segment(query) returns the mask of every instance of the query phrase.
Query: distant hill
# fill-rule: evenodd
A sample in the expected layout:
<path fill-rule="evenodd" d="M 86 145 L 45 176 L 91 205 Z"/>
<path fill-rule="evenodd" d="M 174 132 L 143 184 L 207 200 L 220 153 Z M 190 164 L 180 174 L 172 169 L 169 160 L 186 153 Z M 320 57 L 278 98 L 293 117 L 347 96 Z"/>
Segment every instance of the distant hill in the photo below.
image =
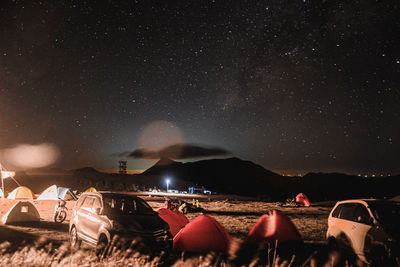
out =
<path fill-rule="evenodd" d="M 73 170 L 73 172 L 78 173 L 99 173 L 95 168 L 91 167 L 86 167 L 82 168 Z"/>
<path fill-rule="evenodd" d="M 182 163 L 163 159 L 161 164 L 158 162 L 140 175 L 144 177 L 149 176 L 156 176 L 160 178 L 169 176 L 178 186 L 184 181 L 196 185 L 202 185 L 213 191 L 227 193 L 231 193 L 250 196 L 256 196 L 261 195 L 275 197 L 283 197 L 285 194 L 283 190 L 275 190 L 284 186 L 288 183 L 290 178 L 282 176 L 267 170 L 260 166 L 249 161 L 245 161 L 237 158 L 228 158 L 226 159 L 217 159 L 203 160 L 194 162 Z M 170 164 L 163 164 L 168 161 Z M 161 187 L 163 181 L 161 180 Z"/>
<path fill-rule="evenodd" d="M 146 176 L 153 175 L 161 175 L 166 174 L 170 172 L 174 173 L 179 171 L 182 167 L 184 164 L 180 162 L 177 162 L 167 158 L 162 158 L 151 167 L 146 170 L 142 173 L 141 174 Z"/>
<path fill-rule="evenodd" d="M 349 198 L 372 198 L 392 197 L 400 194 L 400 176 L 372 178 L 366 178 L 353 175 L 349 175 L 338 173 L 310 173 L 302 177 L 292 177 L 282 176 L 268 170 L 250 161 L 246 161 L 236 158 L 228 158 L 226 159 L 215 159 L 184 163 L 163 159 L 158 162 L 140 175 L 144 177 L 152 177 L 159 182 L 161 188 L 165 187 L 164 183 L 165 177 L 169 176 L 174 180 L 172 186 L 179 187 L 184 181 L 193 185 L 202 185 L 211 190 L 222 193 L 227 193 L 251 196 L 262 196 L 273 199 L 280 200 L 295 196 L 300 192 L 305 192 L 313 201 L 322 200 L 335 200 Z"/>
<path fill-rule="evenodd" d="M 111 190 L 128 191 L 137 189 L 144 190 L 155 187 L 162 189 L 166 189 L 165 181 L 167 177 L 171 179 L 170 189 L 187 190 L 189 186 L 196 185 L 204 186 L 208 189 L 220 193 L 233 194 L 257 197 L 274 200 L 283 200 L 296 195 L 300 192 L 305 193 L 312 201 L 325 200 L 336 200 L 349 198 L 392 197 L 400 194 L 400 176 L 368 178 L 337 173 L 310 173 L 302 177 L 291 177 L 283 176 L 265 169 L 261 166 L 249 161 L 242 160 L 238 158 L 214 159 L 183 163 L 166 158 L 162 158 L 151 167 L 142 173 L 133 175 L 100 172 L 93 168 L 89 167 L 69 171 L 54 169 L 48 171 L 40 169 L 36 172 L 17 173 L 17 181 L 21 184 L 30 187 L 35 193 L 39 193 L 52 184 L 68 187 L 82 191 L 91 186 L 95 187 L 100 190 Z M 13 189 L 18 185 L 8 178 L 5 182 L 7 192 Z"/>

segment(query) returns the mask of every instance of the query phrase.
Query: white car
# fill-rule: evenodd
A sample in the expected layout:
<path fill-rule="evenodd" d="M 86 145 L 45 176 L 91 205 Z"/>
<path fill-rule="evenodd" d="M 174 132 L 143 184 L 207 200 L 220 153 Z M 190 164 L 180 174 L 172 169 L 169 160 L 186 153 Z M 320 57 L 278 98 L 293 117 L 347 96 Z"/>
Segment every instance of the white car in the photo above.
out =
<path fill-rule="evenodd" d="M 400 202 L 373 199 L 361 200 L 347 200 L 337 202 L 330 214 L 328 220 L 328 228 L 326 236 L 330 247 L 338 247 L 347 251 L 355 254 L 364 262 L 375 265 L 383 260 L 394 259 L 399 256 L 400 224 Z"/>

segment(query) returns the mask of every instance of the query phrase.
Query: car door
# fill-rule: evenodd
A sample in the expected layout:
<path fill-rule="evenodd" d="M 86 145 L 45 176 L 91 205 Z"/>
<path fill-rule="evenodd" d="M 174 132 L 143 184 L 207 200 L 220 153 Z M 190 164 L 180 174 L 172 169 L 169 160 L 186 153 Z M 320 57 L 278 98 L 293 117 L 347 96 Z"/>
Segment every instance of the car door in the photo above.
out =
<path fill-rule="evenodd" d="M 96 212 L 101 209 L 101 202 L 99 197 L 97 196 L 93 196 L 93 203 L 91 207 L 88 212 L 87 223 L 87 235 L 92 239 L 97 241 L 100 227 L 101 227 L 102 223 L 102 221 L 100 217 L 102 215 L 100 215 Z"/>
<path fill-rule="evenodd" d="M 82 205 L 81 206 L 77 211 L 78 222 L 77 224 L 79 233 L 81 234 L 83 239 L 85 239 L 90 242 L 92 242 L 95 240 L 89 240 L 92 239 L 89 233 L 90 233 L 91 220 L 90 215 L 91 217 L 91 209 L 92 209 L 95 198 L 92 196 L 87 196 L 83 201 Z"/>
<path fill-rule="evenodd" d="M 364 245 L 370 243 L 367 239 L 370 237 L 366 234 L 372 229 L 373 221 L 366 207 L 360 203 L 356 203 L 355 206 L 353 222 L 351 229 L 351 236 L 355 253 L 361 256 L 365 255 L 364 254 Z"/>
<path fill-rule="evenodd" d="M 342 206 L 338 219 L 336 221 L 336 226 L 341 232 L 336 238 L 339 242 L 342 247 L 351 252 L 354 252 L 354 246 L 352 238 L 353 232 L 353 228 L 352 230 L 353 225 L 354 211 L 355 203 L 343 203 Z"/>

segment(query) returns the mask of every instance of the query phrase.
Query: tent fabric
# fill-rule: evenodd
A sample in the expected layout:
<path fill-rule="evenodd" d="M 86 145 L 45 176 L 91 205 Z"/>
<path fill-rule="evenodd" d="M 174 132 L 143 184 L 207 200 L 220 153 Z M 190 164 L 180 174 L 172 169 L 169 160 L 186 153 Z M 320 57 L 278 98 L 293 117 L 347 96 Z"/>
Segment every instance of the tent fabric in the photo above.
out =
<path fill-rule="evenodd" d="M 41 219 L 52 221 L 54 217 L 55 209 L 55 208 L 58 204 L 58 200 L 37 200 L 37 199 L 32 201 L 32 202 L 36 208 L 39 213 Z M 66 201 L 66 206 L 68 210 L 67 215 L 67 220 L 71 217 L 71 212 L 76 202 L 77 201 Z"/>
<path fill-rule="evenodd" d="M 180 251 L 203 252 L 208 252 L 212 251 L 225 253 L 228 251 L 231 240 L 231 238 L 227 232 L 213 217 L 207 215 L 203 215 L 196 218 L 179 231 L 173 240 L 173 249 Z"/>
<path fill-rule="evenodd" d="M 3 198 L 4 196 L 4 194 L 1 188 L 0 191 L 0 198 Z"/>
<path fill-rule="evenodd" d="M 52 185 L 43 191 L 37 199 L 40 200 L 58 200 L 58 194 L 57 187 L 56 185 Z"/>
<path fill-rule="evenodd" d="M 89 187 L 89 188 L 84 191 L 86 192 L 97 192 L 97 190 L 93 187 Z"/>
<path fill-rule="evenodd" d="M 56 189 L 58 190 L 58 194 L 59 198 L 63 199 L 64 200 L 77 200 L 77 196 L 72 192 L 71 188 L 59 187 Z M 70 196 L 68 199 L 68 195 Z"/>
<path fill-rule="evenodd" d="M 283 213 L 277 210 L 272 210 L 270 213 L 262 215 L 250 231 L 246 240 L 246 242 L 251 243 L 269 243 L 273 244 L 277 241 L 278 243 L 282 243 L 286 241 L 297 241 L 302 242 L 302 239 L 296 227 L 287 216 Z"/>
<path fill-rule="evenodd" d="M 4 215 L 10 210 L 12 206 L 18 202 L 20 200 L 15 200 L 4 198 L 6 199 L 1 198 L 0 201 L 0 221 L 3 216 Z"/>
<path fill-rule="evenodd" d="M 33 204 L 27 201 L 17 201 L 8 211 L 8 212 L 1 217 L 1 220 L 3 224 L 7 224 L 20 222 L 24 222 L 39 221 L 40 219 L 39 213 Z"/>
<path fill-rule="evenodd" d="M 70 189 L 71 188 L 59 187 L 55 186 L 57 185 L 52 185 L 42 192 L 40 196 L 36 199 L 41 200 L 58 200 L 60 199 L 65 200 L 65 199 L 68 193 L 69 195 L 70 193 L 72 200 L 76 200 L 76 196 L 75 195 Z"/>
<path fill-rule="evenodd" d="M 189 221 L 186 216 L 182 213 L 180 212 L 176 212 L 166 208 L 161 208 L 157 211 L 159 215 L 165 222 L 167 222 L 170 228 L 170 231 L 173 237 L 187 224 L 189 223 Z"/>
<path fill-rule="evenodd" d="M 9 194 L 7 198 L 10 199 L 34 199 L 35 197 L 34 193 L 27 187 L 23 186 L 20 186 L 15 189 Z"/>
<path fill-rule="evenodd" d="M 311 206 L 310 200 L 308 198 L 304 193 L 299 193 L 296 197 L 296 206 L 302 206 L 307 207 Z"/>

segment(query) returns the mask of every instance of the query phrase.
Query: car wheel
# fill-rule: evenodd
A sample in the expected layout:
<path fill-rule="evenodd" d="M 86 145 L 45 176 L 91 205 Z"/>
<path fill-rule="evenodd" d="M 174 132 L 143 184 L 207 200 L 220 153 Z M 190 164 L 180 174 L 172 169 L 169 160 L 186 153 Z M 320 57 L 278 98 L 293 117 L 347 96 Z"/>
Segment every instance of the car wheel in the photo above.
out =
<path fill-rule="evenodd" d="M 339 247 L 337 241 L 334 237 L 331 237 L 328 239 L 328 243 L 327 244 L 330 251 L 338 251 L 339 249 Z"/>
<path fill-rule="evenodd" d="M 81 240 L 79 240 L 76 227 L 74 226 L 72 226 L 70 233 L 70 241 L 72 249 L 79 249 L 81 244 Z"/>
<path fill-rule="evenodd" d="M 101 235 L 95 249 L 96 255 L 99 259 L 103 259 L 106 256 L 108 248 L 108 240 L 105 236 Z"/>

